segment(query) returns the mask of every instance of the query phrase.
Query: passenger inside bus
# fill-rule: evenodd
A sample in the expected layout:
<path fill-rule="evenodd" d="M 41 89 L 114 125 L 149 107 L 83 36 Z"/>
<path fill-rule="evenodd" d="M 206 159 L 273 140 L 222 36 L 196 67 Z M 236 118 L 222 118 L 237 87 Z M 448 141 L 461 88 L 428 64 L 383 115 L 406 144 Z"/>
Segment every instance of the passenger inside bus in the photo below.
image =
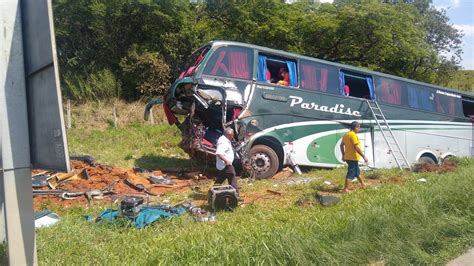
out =
<path fill-rule="evenodd" d="M 344 92 L 345 96 L 349 96 L 350 94 L 350 89 L 348 85 L 346 85 L 348 84 L 344 85 Z"/>
<path fill-rule="evenodd" d="M 289 74 L 287 69 L 285 68 L 280 68 L 278 75 L 278 79 L 279 79 L 276 83 L 277 85 L 288 86 L 289 86 Z"/>

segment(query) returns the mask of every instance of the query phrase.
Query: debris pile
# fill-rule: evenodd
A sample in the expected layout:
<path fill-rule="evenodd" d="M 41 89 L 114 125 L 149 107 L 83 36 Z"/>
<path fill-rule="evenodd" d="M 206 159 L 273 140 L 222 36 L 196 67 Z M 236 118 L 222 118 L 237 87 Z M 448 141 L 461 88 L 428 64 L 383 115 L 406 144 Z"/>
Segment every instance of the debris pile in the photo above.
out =
<path fill-rule="evenodd" d="M 33 200 L 35 211 L 47 206 L 62 206 L 67 207 L 73 205 L 81 205 L 86 206 L 92 204 L 96 200 L 100 200 L 105 198 L 112 199 L 128 195 L 132 195 L 152 197 L 158 197 L 164 193 L 171 191 L 176 192 L 185 192 L 192 185 L 195 179 L 207 179 L 206 176 L 199 175 L 189 179 L 190 174 L 181 172 L 177 173 L 143 169 L 139 168 L 127 169 L 99 164 L 89 157 L 85 160 L 71 160 L 73 170 L 69 173 L 60 173 L 47 171 L 33 170 L 32 177 L 34 202 Z"/>
<path fill-rule="evenodd" d="M 414 169 L 414 172 L 431 172 L 442 173 L 455 171 L 457 169 L 457 165 L 456 162 L 447 160 L 446 161 L 441 164 L 442 165 L 432 164 L 421 164 L 415 165 Z"/>

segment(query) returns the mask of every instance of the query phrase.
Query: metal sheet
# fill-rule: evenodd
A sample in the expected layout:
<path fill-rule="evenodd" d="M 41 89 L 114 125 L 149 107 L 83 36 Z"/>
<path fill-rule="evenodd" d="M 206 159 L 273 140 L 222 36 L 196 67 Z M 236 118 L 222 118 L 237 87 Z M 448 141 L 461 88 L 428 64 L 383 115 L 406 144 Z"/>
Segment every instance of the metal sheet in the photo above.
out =
<path fill-rule="evenodd" d="M 46 169 L 69 172 L 70 168 L 62 107 L 60 86 L 58 74 L 56 50 L 54 34 L 51 0 L 22 0 L 23 31 L 25 59 L 26 84 L 28 99 L 29 134 L 30 144 L 31 162 L 34 168 Z"/>

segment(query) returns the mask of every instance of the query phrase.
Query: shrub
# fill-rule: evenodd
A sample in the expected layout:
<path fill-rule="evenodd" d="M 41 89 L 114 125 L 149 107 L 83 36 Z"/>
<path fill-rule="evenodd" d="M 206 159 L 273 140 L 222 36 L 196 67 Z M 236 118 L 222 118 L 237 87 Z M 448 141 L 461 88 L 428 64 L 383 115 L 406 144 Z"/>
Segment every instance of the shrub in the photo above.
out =
<path fill-rule="evenodd" d="M 120 97 L 121 83 L 109 69 L 103 69 L 94 73 L 83 76 L 81 75 L 66 74 L 63 78 L 63 84 L 62 89 L 64 96 L 74 100 L 82 101 L 93 100 L 105 100 Z"/>
<path fill-rule="evenodd" d="M 137 98 L 143 96 L 162 95 L 169 85 L 170 79 L 170 67 L 165 61 L 162 55 L 156 52 L 151 52 L 147 50 L 140 52 L 134 47 L 129 52 L 127 56 L 121 60 L 120 65 L 122 72 L 124 84 L 125 85 L 124 92 L 128 98 Z"/>

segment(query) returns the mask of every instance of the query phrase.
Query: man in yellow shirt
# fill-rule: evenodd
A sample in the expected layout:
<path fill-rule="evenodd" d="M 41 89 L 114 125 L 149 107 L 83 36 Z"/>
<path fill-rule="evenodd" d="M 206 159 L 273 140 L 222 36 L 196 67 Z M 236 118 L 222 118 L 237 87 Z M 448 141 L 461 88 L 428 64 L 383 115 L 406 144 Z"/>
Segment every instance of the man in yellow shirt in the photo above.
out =
<path fill-rule="evenodd" d="M 362 151 L 360 146 L 360 142 L 357 134 L 360 130 L 360 124 L 356 121 L 351 122 L 351 130 L 344 135 L 340 144 L 340 148 L 342 155 L 342 159 L 347 162 L 348 166 L 348 170 L 345 181 L 343 192 L 347 193 L 350 189 L 350 185 L 353 179 L 357 178 L 361 184 L 362 187 L 366 187 L 364 181 L 360 175 L 360 169 L 358 163 L 361 157 L 362 157 L 367 164 L 368 160 Z"/>

